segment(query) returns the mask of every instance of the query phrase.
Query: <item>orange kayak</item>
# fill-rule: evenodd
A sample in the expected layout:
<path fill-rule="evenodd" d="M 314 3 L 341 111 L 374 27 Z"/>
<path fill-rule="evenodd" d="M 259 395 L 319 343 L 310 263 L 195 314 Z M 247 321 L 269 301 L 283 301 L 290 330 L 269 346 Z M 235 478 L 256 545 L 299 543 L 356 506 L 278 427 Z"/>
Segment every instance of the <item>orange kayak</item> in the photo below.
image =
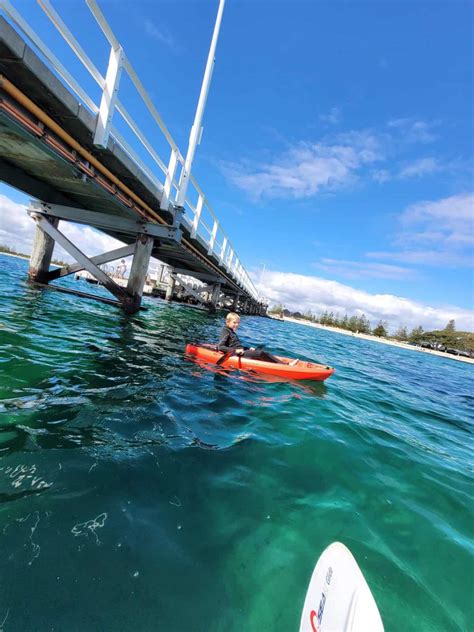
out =
<path fill-rule="evenodd" d="M 293 359 L 277 356 L 284 364 L 263 361 L 250 358 L 243 358 L 235 355 L 230 357 L 222 363 L 221 367 L 231 368 L 235 368 L 262 374 L 278 376 L 298 380 L 303 380 L 324 381 L 334 373 L 335 369 L 327 366 L 299 360 L 295 365 L 289 367 L 288 363 Z M 200 346 L 192 344 L 186 344 L 186 353 L 197 358 L 210 363 L 215 364 L 224 354 L 217 350 L 216 346 Z"/>

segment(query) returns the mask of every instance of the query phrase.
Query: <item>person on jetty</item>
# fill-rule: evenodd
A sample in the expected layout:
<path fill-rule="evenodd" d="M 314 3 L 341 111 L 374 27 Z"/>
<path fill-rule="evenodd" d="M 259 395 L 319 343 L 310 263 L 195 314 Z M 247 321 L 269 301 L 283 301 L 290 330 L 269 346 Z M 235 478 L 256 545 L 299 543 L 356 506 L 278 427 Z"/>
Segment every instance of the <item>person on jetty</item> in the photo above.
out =
<path fill-rule="evenodd" d="M 126 260 L 122 259 L 120 264 L 117 267 L 117 272 L 116 270 L 117 278 L 124 279 L 127 270 L 127 266 L 125 261 Z"/>
<path fill-rule="evenodd" d="M 253 347 L 244 347 L 236 333 L 236 331 L 240 323 L 240 317 L 237 313 L 231 312 L 227 315 L 225 325 L 222 330 L 217 347 L 220 352 L 227 353 L 234 351 L 235 355 L 258 360 L 275 363 L 286 364 L 275 356 L 262 349 L 257 349 Z M 289 363 L 290 366 L 295 365 L 298 361 L 296 358 Z"/>

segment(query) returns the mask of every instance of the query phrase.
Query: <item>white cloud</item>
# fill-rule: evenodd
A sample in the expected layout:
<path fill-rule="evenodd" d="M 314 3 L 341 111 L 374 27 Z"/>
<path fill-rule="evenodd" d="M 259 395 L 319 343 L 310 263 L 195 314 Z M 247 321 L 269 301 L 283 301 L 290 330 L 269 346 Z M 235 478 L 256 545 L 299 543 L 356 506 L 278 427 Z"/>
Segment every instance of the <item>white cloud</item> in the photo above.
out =
<path fill-rule="evenodd" d="M 328 114 L 323 114 L 319 115 L 319 119 L 324 122 L 330 124 L 334 125 L 340 122 L 342 118 L 342 114 L 340 109 L 336 107 L 333 107 Z"/>
<path fill-rule="evenodd" d="M 288 309 L 303 311 L 309 310 L 318 315 L 326 310 L 343 315 L 345 313 L 358 315 L 365 313 L 373 325 L 380 320 L 386 320 L 393 331 L 401 324 L 411 328 L 421 325 L 426 329 L 443 328 L 450 319 L 455 319 L 457 330 L 474 330 L 474 311 L 454 306 L 445 306 L 433 307 L 401 297 L 387 294 L 371 294 L 334 281 L 330 281 L 313 276 L 266 270 L 263 282 L 263 293 L 272 304 L 281 303 Z"/>
<path fill-rule="evenodd" d="M 399 118 L 388 121 L 384 130 L 363 129 L 328 135 L 317 142 L 305 140 L 291 144 L 269 161 L 257 163 L 247 160 L 231 163 L 221 163 L 221 168 L 225 176 L 235 185 L 246 192 L 252 199 L 271 198 L 308 198 L 325 191 L 333 191 L 352 184 L 363 176 L 380 183 L 396 179 L 405 179 L 425 176 L 441 171 L 451 175 L 457 172 L 464 174 L 470 166 L 459 160 L 447 163 L 431 156 L 414 159 L 410 158 L 399 166 L 395 161 L 400 156 L 413 151 L 413 145 L 426 144 L 435 141 L 437 137 L 433 131 L 441 121 L 428 122 L 411 118 Z M 333 125 L 341 121 L 341 111 L 334 107 L 329 113 L 319 115 L 320 120 Z"/>
<path fill-rule="evenodd" d="M 12 247 L 18 251 L 30 252 L 34 230 L 34 223 L 27 214 L 24 205 L 15 202 L 3 194 L 0 194 L 0 244 Z"/>
<path fill-rule="evenodd" d="M 375 252 L 367 253 L 369 258 L 397 261 L 411 264 L 437 266 L 472 266 L 474 260 L 473 256 L 474 236 L 474 193 L 466 193 L 453 196 L 436 201 L 424 201 L 409 206 L 398 218 L 403 229 L 395 236 L 394 245 L 399 247 L 396 251 Z"/>
<path fill-rule="evenodd" d="M 445 267 L 443 266 L 458 267 L 470 266 L 474 263 L 472 256 L 454 253 L 435 245 L 433 248 L 424 250 L 420 249 L 395 251 L 376 251 L 367 253 L 366 256 L 372 259 L 390 260 L 413 265 L 423 265 L 437 267 Z"/>
<path fill-rule="evenodd" d="M 384 183 L 392 178 L 392 176 L 388 170 L 386 169 L 379 169 L 372 172 L 372 178 L 376 181 L 380 183 Z"/>
<path fill-rule="evenodd" d="M 176 51 L 179 47 L 175 39 L 171 34 L 166 28 L 160 28 L 151 20 L 147 18 L 144 20 L 143 25 L 145 32 L 154 39 L 166 45 L 172 49 Z"/>
<path fill-rule="evenodd" d="M 442 172 L 453 175 L 457 173 L 461 175 L 468 170 L 467 166 L 460 162 L 442 163 L 437 159 L 433 157 L 420 158 L 410 162 L 406 162 L 397 170 L 377 169 L 372 172 L 372 179 L 380 183 L 383 183 L 388 181 L 397 179 L 401 180 L 411 178 L 419 178 Z"/>
<path fill-rule="evenodd" d="M 412 269 L 394 265 L 382 263 L 361 262 L 345 260 L 340 260 L 328 258 L 322 258 L 315 266 L 335 275 L 351 279 L 376 278 L 395 280 L 411 279 L 417 276 L 416 271 Z"/>
<path fill-rule="evenodd" d="M 404 178 L 419 177 L 439 171 L 441 168 L 441 166 L 435 158 L 430 157 L 428 158 L 422 158 L 415 161 L 407 164 L 400 170 L 399 177 Z"/>
<path fill-rule="evenodd" d="M 85 254 L 91 257 L 125 245 L 122 242 L 94 229 L 90 227 L 66 222 L 60 222 L 59 228 L 64 235 L 69 239 Z M 67 253 L 61 248 L 62 252 L 71 259 Z M 57 246 L 58 250 L 61 247 Z"/>
<path fill-rule="evenodd" d="M 404 141 L 408 143 L 429 143 L 434 141 L 436 136 L 431 129 L 437 125 L 437 123 L 430 123 L 420 120 L 416 120 L 412 118 L 400 118 L 396 119 L 393 119 L 388 122 L 388 127 L 399 132 L 402 136 Z"/>
<path fill-rule="evenodd" d="M 379 139 L 369 131 L 344 133 L 334 138 L 332 142 L 322 143 L 301 142 L 289 148 L 284 155 L 279 156 L 272 162 L 255 166 L 240 164 L 223 164 L 222 169 L 226 176 L 237 186 L 256 199 L 265 196 L 270 198 L 283 197 L 304 198 L 312 196 L 322 190 L 332 190 L 346 186 L 357 178 L 358 171 L 365 165 L 381 159 L 383 154 Z"/>
<path fill-rule="evenodd" d="M 401 217 L 402 222 L 406 225 L 422 225 L 434 223 L 437 229 L 444 232 L 449 236 L 470 234 L 472 239 L 474 228 L 474 193 L 470 192 L 468 193 L 460 194 L 436 201 L 425 201 L 411 205 L 406 210 Z"/>
<path fill-rule="evenodd" d="M 443 171 L 448 172 L 453 171 L 456 169 L 455 165 L 441 164 L 436 158 L 430 157 L 425 157 L 404 164 L 397 172 L 393 171 L 391 172 L 387 169 L 377 169 L 372 172 L 372 179 L 379 183 L 383 183 L 392 180 L 397 179 L 418 178 L 438 172 Z"/>

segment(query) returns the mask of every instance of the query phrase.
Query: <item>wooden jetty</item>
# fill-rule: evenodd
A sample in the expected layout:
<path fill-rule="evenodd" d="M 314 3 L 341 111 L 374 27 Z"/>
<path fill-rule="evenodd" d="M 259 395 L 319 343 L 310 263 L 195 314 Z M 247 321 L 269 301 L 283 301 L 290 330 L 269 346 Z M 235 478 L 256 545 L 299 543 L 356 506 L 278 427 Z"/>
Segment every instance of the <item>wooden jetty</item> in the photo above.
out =
<path fill-rule="evenodd" d="M 180 292 L 212 310 L 225 305 L 245 313 L 264 314 L 266 307 L 204 194 L 189 169 L 198 139 L 194 131 L 194 145 L 184 158 L 95 1 L 88 0 L 87 4 L 111 46 L 109 65 L 103 77 L 48 0 L 42 0 L 41 6 L 68 44 L 103 90 L 100 104 L 95 104 L 45 43 L 43 34 L 37 32 L 8 0 L 2 0 L 0 22 L 0 180 L 34 197 L 26 210 L 37 225 L 28 276 L 43 285 L 84 270 L 109 291 L 124 310 L 132 314 L 139 309 L 151 258 L 156 258 L 169 268 L 164 295 L 170 301 Z M 119 98 L 120 75 L 126 71 L 170 147 L 169 160 L 163 161 Z M 62 232 L 60 222 L 73 222 L 89 226 L 119 240 L 124 246 L 94 257 L 87 256 Z M 133 143 L 113 126 L 113 117 L 120 115 L 128 125 L 135 142 L 141 144 L 152 157 L 157 169 L 153 171 L 140 159 Z M 101 265 L 133 255 L 130 273 L 125 284 L 105 273 Z M 49 269 L 55 243 L 60 244 L 77 263 L 60 269 Z M 217 40 L 215 29 L 209 59 L 213 57 Z M 199 285 L 187 282 L 185 277 L 199 280 Z M 222 16 L 223 0 L 220 0 L 218 19 Z"/>

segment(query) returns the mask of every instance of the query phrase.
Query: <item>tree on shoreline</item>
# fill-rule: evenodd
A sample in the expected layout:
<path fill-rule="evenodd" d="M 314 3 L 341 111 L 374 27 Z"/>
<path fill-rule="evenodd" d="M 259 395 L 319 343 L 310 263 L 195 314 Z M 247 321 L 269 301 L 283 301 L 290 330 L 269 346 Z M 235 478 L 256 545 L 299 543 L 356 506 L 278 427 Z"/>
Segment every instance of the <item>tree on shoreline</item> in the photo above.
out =
<path fill-rule="evenodd" d="M 415 342 L 415 343 L 420 341 L 424 333 L 423 327 L 422 326 L 418 326 L 412 330 L 408 338 L 409 342 Z"/>
<path fill-rule="evenodd" d="M 408 340 L 408 335 L 407 328 L 404 326 L 400 326 L 394 336 L 397 340 L 404 341 Z"/>
<path fill-rule="evenodd" d="M 280 313 L 286 316 L 341 329 L 355 333 L 360 333 L 389 338 L 451 353 L 469 354 L 474 358 L 474 332 L 456 331 L 454 319 L 450 320 L 444 329 L 425 332 L 422 326 L 414 327 L 409 334 L 406 326 L 400 325 L 393 337 L 388 334 L 387 322 L 381 320 L 372 332 L 369 320 L 365 314 L 348 316 L 347 312 L 342 316 L 326 310 L 318 316 L 308 310 L 303 314 L 285 309 L 280 304 L 270 308 L 269 313 Z"/>
<path fill-rule="evenodd" d="M 29 256 L 23 253 L 18 252 L 14 249 L 4 245 L 0 244 L 0 253 L 3 253 L 17 256 L 25 258 L 29 258 Z"/>
<path fill-rule="evenodd" d="M 268 309 L 268 313 L 273 314 L 279 314 L 280 316 L 283 315 L 283 305 L 280 303 L 277 304 Z"/>
<path fill-rule="evenodd" d="M 2 253 L 29 260 L 30 259 L 30 255 L 24 253 L 18 252 L 11 247 L 0 244 L 0 254 Z M 64 267 L 69 264 L 61 260 L 55 259 L 51 259 L 51 263 L 60 267 Z"/>
<path fill-rule="evenodd" d="M 445 332 L 454 333 L 455 331 L 455 321 L 456 320 L 452 319 L 447 324 L 444 330 Z"/>
<path fill-rule="evenodd" d="M 387 323 L 384 321 L 380 320 L 377 326 L 376 326 L 372 332 L 373 335 L 379 337 L 387 337 L 387 328 L 386 330 Z"/>

